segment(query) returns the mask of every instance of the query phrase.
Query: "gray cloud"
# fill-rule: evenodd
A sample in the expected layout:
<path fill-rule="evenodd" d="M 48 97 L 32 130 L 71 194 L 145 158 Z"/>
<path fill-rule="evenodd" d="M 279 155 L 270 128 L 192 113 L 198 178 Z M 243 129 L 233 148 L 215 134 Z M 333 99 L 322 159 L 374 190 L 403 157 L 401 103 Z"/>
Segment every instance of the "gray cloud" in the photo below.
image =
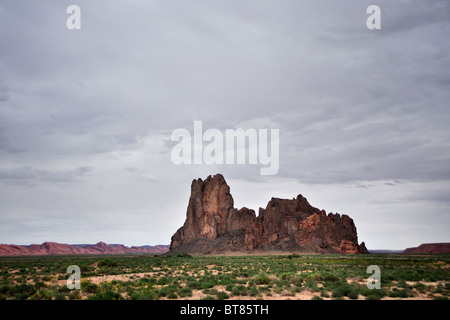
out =
<path fill-rule="evenodd" d="M 265 190 L 254 202 L 264 206 L 271 191 L 264 186 L 276 185 L 280 194 L 293 196 L 324 188 L 317 201 L 344 209 L 346 205 L 330 199 L 332 193 L 326 186 L 348 191 L 347 206 L 368 213 L 359 216 L 362 225 L 384 227 L 389 221 L 375 223 L 372 216 L 380 211 L 387 220 L 406 209 L 422 224 L 423 211 L 409 207 L 410 198 L 420 209 L 426 203 L 436 220 L 430 224 L 440 230 L 449 224 L 438 212 L 449 203 L 444 195 L 450 184 L 449 108 L 450 60 L 449 55 L 450 5 L 448 1 L 378 1 L 382 11 L 382 30 L 370 31 L 365 26 L 369 1 L 284 1 L 277 3 L 268 0 L 198 1 L 116 1 L 112 3 L 77 1 L 82 10 L 82 30 L 70 32 L 65 26 L 67 1 L 21 1 L 0 3 L 0 139 L 1 217 L 3 225 L 1 242 L 58 241 L 71 242 L 75 234 L 57 232 L 60 225 L 78 215 L 77 242 L 84 237 L 96 242 L 96 231 L 89 222 L 108 221 L 102 235 L 112 241 L 132 244 L 167 243 L 171 235 L 183 222 L 191 180 L 219 172 L 243 186 L 241 190 Z M 179 127 L 193 131 L 193 120 L 202 120 L 205 128 L 280 128 L 280 170 L 276 177 L 260 177 L 258 165 L 194 166 L 174 166 L 170 159 L 172 131 Z M 423 231 L 417 239 L 402 239 L 401 245 L 410 246 L 433 241 L 433 233 Z M 370 242 L 384 244 L 368 227 L 362 227 Z M 366 198 L 370 208 L 354 205 L 358 197 Z M 126 215 L 132 216 L 142 228 L 131 225 Z M 55 209 L 48 203 L 50 198 L 59 200 Z M 389 228 L 384 237 L 394 236 L 395 228 Z M 34 230 L 32 221 L 46 221 Z M 370 193 L 380 195 L 375 204 Z M 382 195 L 393 195 L 384 201 Z M 120 233 L 120 225 L 128 227 Z"/>
<path fill-rule="evenodd" d="M 58 171 L 44 170 L 34 168 L 26 166 L 21 167 L 17 167 L 5 169 L 0 167 L 0 181 L 2 180 L 7 183 L 14 184 L 18 184 L 31 185 L 37 182 L 47 182 L 51 183 L 66 182 L 70 182 L 75 180 L 78 178 L 83 176 L 92 170 L 92 167 L 84 166 L 78 167 L 74 169 Z"/>

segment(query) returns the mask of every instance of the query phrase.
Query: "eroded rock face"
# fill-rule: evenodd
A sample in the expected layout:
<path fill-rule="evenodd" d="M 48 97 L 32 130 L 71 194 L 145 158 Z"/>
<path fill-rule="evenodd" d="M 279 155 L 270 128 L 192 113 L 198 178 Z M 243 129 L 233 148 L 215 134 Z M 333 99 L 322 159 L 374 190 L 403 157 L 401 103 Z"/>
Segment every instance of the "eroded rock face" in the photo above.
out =
<path fill-rule="evenodd" d="M 233 207 L 234 202 L 230 193 L 230 189 L 222 175 L 218 174 L 205 180 L 197 179 L 192 182 L 190 199 L 185 224 L 173 235 L 170 248 L 172 252 L 184 252 L 198 254 L 229 252 L 287 251 L 294 252 L 345 253 L 355 254 L 368 252 L 363 243 L 358 246 L 356 228 L 352 219 L 348 215 L 328 214 L 310 205 L 307 200 L 301 194 L 292 200 L 286 199 L 272 198 L 265 209 L 260 208 L 258 217 L 252 209 L 244 208 L 238 210 Z"/>
<path fill-rule="evenodd" d="M 253 221 L 255 217 L 254 211 L 246 208 L 238 210 L 234 208 L 234 201 L 230 193 L 230 189 L 222 175 L 219 174 L 212 177 L 210 176 L 204 181 L 201 179 L 193 180 L 191 187 L 191 194 L 188 205 L 185 224 L 172 236 L 171 249 L 174 249 L 195 239 L 200 238 L 210 240 L 214 240 L 223 235 L 236 230 L 247 228 Z"/>

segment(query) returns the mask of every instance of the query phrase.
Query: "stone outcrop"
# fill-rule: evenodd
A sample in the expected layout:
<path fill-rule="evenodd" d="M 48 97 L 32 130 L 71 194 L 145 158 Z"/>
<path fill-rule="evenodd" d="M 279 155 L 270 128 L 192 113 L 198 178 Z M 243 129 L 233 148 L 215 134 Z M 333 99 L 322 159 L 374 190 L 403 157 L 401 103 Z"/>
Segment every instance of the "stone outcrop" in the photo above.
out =
<path fill-rule="evenodd" d="M 265 209 L 261 208 L 257 217 L 255 211 L 244 207 L 238 210 L 234 206 L 234 202 L 230 193 L 230 189 L 222 175 L 209 176 L 206 180 L 198 179 L 193 181 L 191 187 L 191 194 L 188 205 L 185 223 L 172 237 L 170 248 L 170 253 L 213 254 L 240 252 L 247 252 L 251 253 L 275 251 L 355 254 L 360 253 L 368 253 L 364 243 L 358 244 L 356 228 L 353 221 L 349 216 L 330 213 L 328 214 L 310 205 L 306 199 L 301 194 L 292 199 L 286 199 L 272 198 Z"/>
<path fill-rule="evenodd" d="M 426 243 L 416 247 L 408 248 L 403 251 L 403 253 L 408 254 L 439 254 L 450 253 L 450 243 Z"/>

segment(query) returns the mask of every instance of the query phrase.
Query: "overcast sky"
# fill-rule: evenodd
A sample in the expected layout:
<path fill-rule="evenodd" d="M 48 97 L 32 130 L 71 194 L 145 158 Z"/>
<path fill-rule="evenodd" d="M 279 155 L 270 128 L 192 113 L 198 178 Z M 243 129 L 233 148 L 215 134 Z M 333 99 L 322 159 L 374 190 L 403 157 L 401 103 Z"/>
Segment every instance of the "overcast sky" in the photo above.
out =
<path fill-rule="evenodd" d="M 122 243 L 126 245 L 169 244 L 171 236 L 184 222 L 192 180 L 220 172 L 226 177 L 237 207 L 264 208 L 272 196 L 290 198 L 303 194 L 315 208 L 349 215 L 354 219 L 360 241 L 364 241 L 369 249 L 384 248 L 401 249 L 427 242 L 450 242 L 450 0 L 411 1 L 222 0 L 44 1 L 0 1 L 0 243 L 26 244 L 53 241 L 65 243 Z M 184 128 L 193 133 L 194 120 L 203 121 L 203 128 L 280 129 L 280 166 L 277 176 L 260 176 L 260 165 L 174 165 L 170 156 L 175 143 L 169 138 L 175 129 Z M 381 7 L 381 30 L 370 30 L 366 27 L 367 7 L 375 3 Z M 76 3 L 81 9 L 81 30 L 68 30 L 66 7 Z"/>

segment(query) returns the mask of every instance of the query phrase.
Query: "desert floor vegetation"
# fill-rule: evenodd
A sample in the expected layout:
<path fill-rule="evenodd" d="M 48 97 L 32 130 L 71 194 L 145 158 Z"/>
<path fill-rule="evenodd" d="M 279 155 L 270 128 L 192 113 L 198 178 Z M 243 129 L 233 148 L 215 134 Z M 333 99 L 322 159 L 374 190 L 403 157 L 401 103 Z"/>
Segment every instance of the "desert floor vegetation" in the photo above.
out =
<path fill-rule="evenodd" d="M 180 299 L 251 300 L 318 299 L 322 300 L 339 299 L 361 300 L 368 299 L 448 299 L 450 295 L 450 255 L 305 255 L 292 254 L 288 255 L 253 256 L 193 256 L 187 255 L 167 256 L 145 255 L 83 256 L 46 256 L 0 257 L 0 300 L 86 300 L 143 300 Z M 80 267 L 81 274 L 80 289 L 68 289 L 67 280 L 71 275 L 66 273 L 68 265 L 76 265 Z M 367 271 L 369 265 L 377 265 L 381 272 L 381 289 L 371 289 L 367 288 L 367 280 L 370 275 Z"/>

